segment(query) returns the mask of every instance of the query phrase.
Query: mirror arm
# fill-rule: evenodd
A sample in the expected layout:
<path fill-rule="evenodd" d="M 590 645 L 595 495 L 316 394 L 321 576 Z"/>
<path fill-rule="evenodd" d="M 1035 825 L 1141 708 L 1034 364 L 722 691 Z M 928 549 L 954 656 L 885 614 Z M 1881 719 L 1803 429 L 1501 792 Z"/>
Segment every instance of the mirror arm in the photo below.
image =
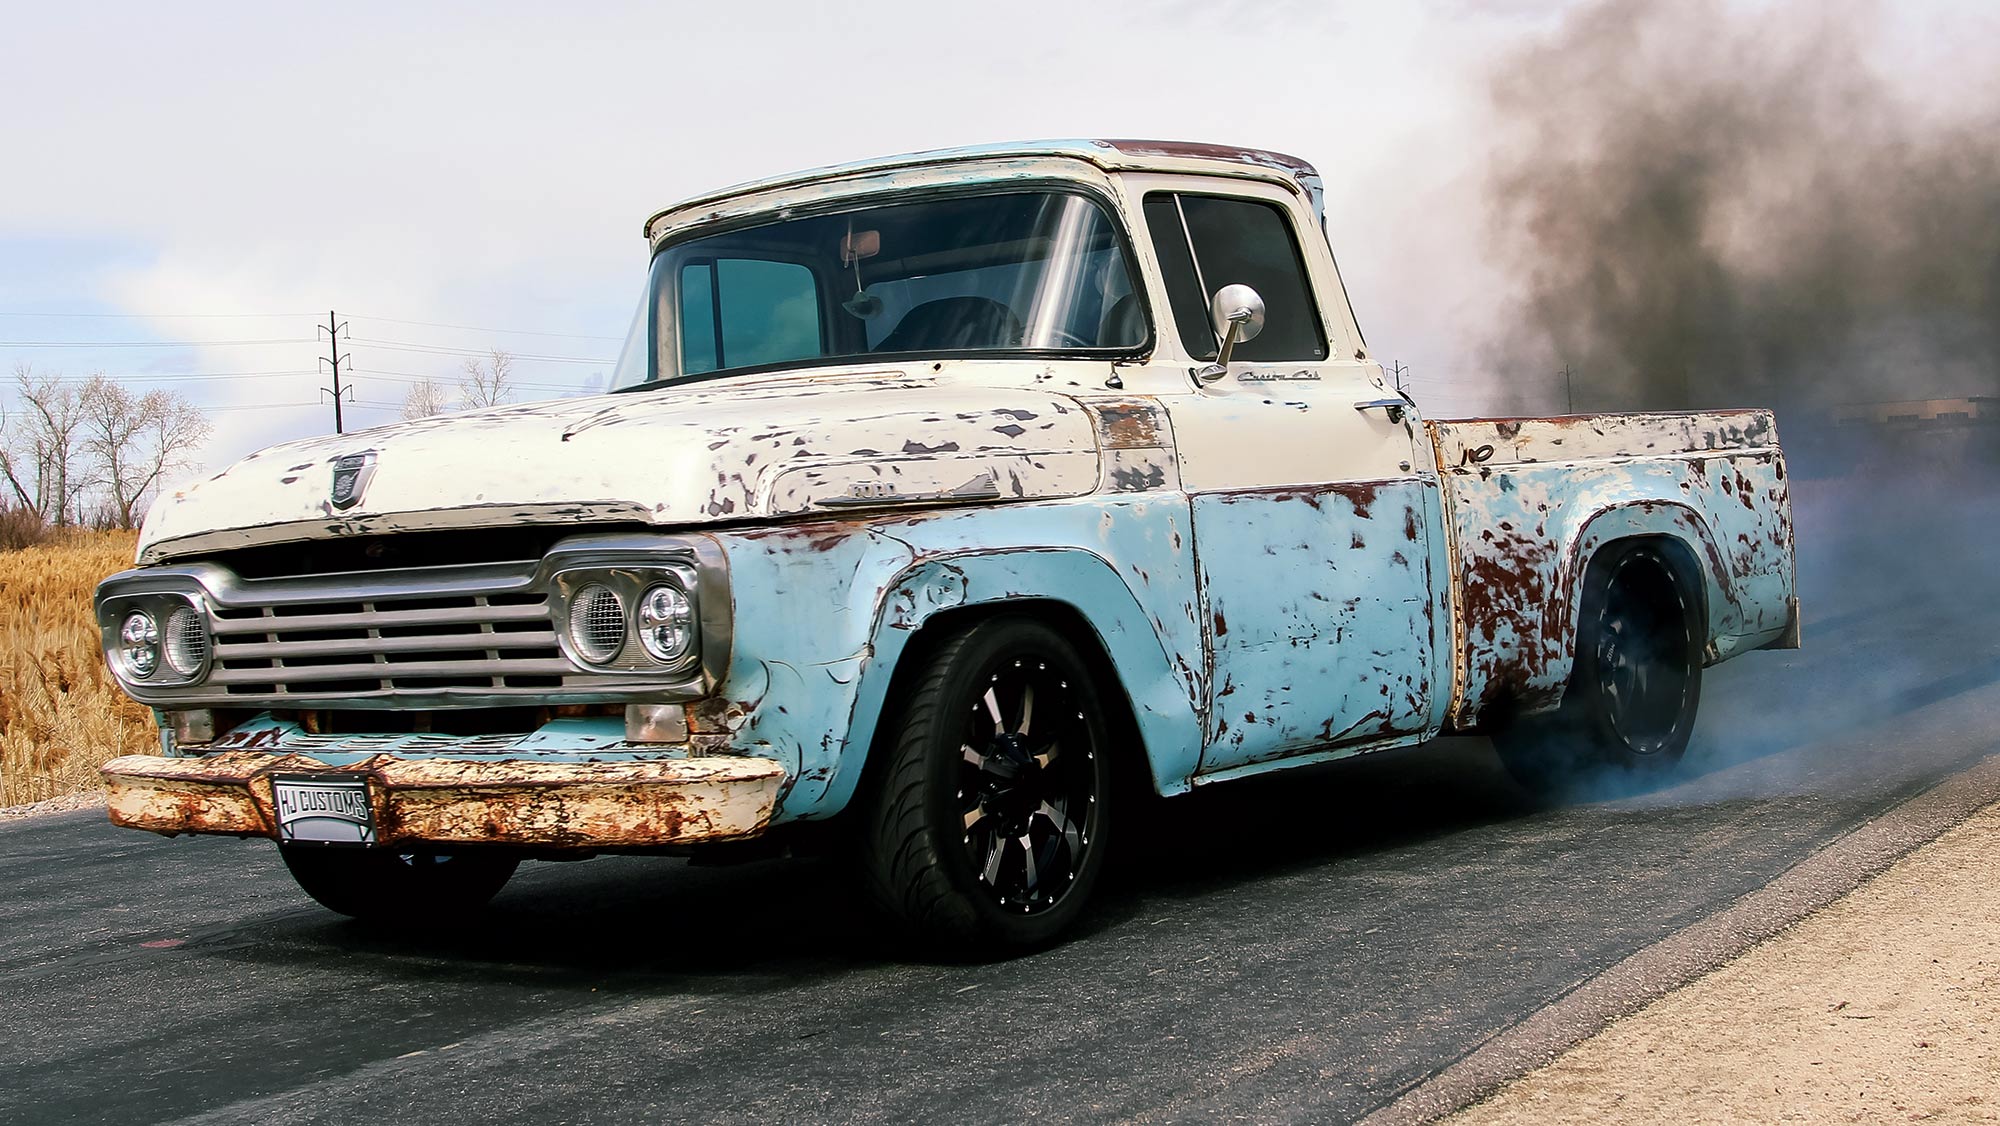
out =
<path fill-rule="evenodd" d="M 1230 317 L 1228 330 L 1221 344 L 1217 358 L 1214 362 L 1196 370 L 1194 374 L 1199 381 L 1204 384 L 1216 382 L 1227 374 L 1229 363 L 1243 323 L 1249 318 L 1247 309 L 1243 315 Z"/>

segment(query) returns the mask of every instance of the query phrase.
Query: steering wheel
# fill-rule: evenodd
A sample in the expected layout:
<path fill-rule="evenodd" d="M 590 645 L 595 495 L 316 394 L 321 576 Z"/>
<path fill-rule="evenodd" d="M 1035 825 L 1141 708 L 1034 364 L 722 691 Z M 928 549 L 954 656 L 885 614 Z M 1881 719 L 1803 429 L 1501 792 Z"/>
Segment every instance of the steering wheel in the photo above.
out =
<path fill-rule="evenodd" d="M 1095 340 L 1086 339 L 1078 334 L 1059 328 L 1049 328 L 1044 331 L 1050 335 L 1057 338 L 1059 343 L 1080 348 L 1093 348 L 1099 346 Z"/>

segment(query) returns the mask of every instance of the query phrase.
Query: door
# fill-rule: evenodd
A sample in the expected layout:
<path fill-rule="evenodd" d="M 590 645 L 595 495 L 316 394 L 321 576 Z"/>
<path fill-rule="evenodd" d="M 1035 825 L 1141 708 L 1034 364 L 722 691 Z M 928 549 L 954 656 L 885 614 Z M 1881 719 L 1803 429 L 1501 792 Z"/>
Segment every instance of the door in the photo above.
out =
<path fill-rule="evenodd" d="M 1284 191 L 1245 184 L 1242 195 L 1216 194 L 1209 180 L 1199 188 L 1148 191 L 1142 211 L 1164 284 L 1171 323 L 1160 331 L 1195 361 L 1213 359 L 1218 344 L 1207 313 L 1212 293 L 1228 284 L 1249 284 L 1263 297 L 1268 314 L 1262 334 L 1236 348 L 1227 374 L 1207 385 L 1190 376 L 1183 391 L 1165 397 L 1191 508 L 1199 589 L 1210 663 L 1201 773 L 1211 773 L 1309 751 L 1426 729 L 1439 669 L 1432 550 L 1439 519 L 1437 485 L 1421 430 L 1411 412 L 1355 405 L 1384 399 L 1380 368 L 1359 356 L 1358 340 L 1325 316 L 1319 296 L 1344 303 L 1327 248 L 1298 238 L 1299 207 Z"/>

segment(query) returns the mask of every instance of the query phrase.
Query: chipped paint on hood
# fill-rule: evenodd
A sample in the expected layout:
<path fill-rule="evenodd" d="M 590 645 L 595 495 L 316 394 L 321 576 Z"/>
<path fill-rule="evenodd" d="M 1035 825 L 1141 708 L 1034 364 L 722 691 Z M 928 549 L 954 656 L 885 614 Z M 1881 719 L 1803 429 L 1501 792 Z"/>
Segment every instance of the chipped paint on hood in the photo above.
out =
<path fill-rule="evenodd" d="M 1091 424 L 1074 400 L 1051 392 L 877 369 L 727 380 L 684 387 L 505 406 L 280 445 L 249 456 L 214 478 L 161 497 L 146 519 L 138 554 L 141 564 L 260 543 L 437 528 L 601 521 L 686 525 L 882 505 L 1046 498 L 1090 493 L 1099 475 Z M 363 481 L 345 486 L 360 495 L 346 507 L 335 507 L 335 461 L 363 453 L 374 455 Z"/>

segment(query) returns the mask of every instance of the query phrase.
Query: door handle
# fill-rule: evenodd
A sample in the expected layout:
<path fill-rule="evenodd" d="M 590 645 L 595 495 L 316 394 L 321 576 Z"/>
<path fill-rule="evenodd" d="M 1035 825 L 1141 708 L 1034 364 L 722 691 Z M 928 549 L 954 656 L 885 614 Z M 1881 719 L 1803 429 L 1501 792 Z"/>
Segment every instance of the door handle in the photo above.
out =
<path fill-rule="evenodd" d="M 1391 423 L 1402 423 L 1408 401 L 1400 397 L 1386 397 L 1377 399 L 1357 401 L 1353 405 L 1356 410 L 1363 412 L 1372 409 L 1383 409 Z"/>

